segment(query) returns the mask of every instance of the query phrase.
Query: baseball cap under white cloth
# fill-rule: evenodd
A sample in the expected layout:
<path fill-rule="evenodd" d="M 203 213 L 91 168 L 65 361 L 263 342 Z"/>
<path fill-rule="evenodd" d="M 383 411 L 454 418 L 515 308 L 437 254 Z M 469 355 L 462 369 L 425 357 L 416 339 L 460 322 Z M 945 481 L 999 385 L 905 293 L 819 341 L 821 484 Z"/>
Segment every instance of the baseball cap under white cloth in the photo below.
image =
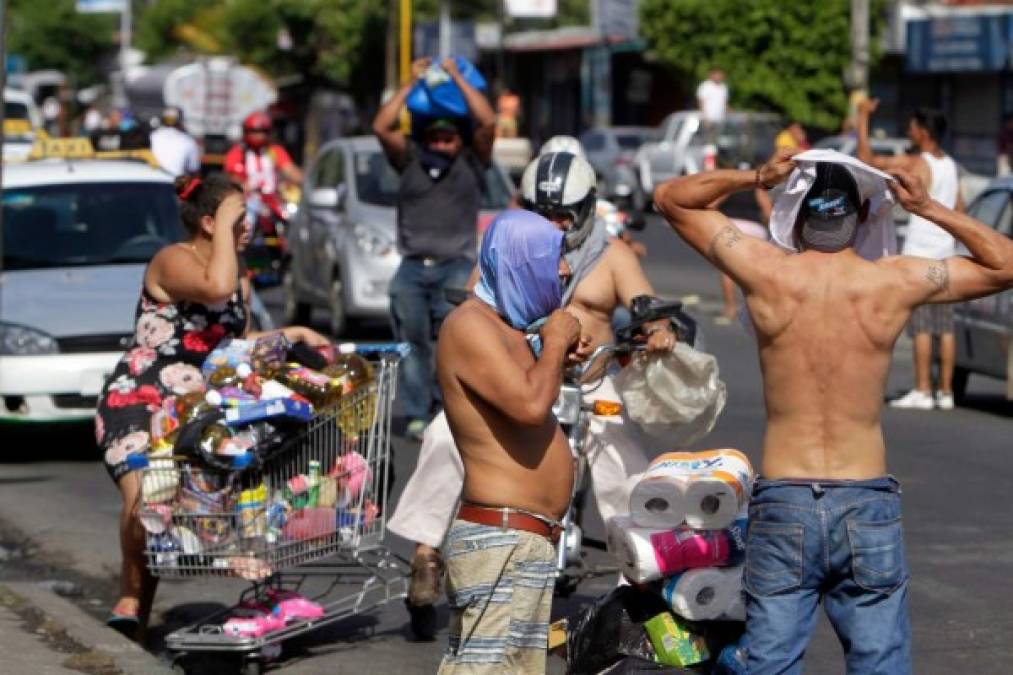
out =
<path fill-rule="evenodd" d="M 868 199 L 870 203 L 868 216 L 865 222 L 859 225 L 854 247 L 859 256 L 871 261 L 897 252 L 897 237 L 893 214 L 894 199 L 887 186 L 887 181 L 892 180 L 889 175 L 850 156 L 833 150 L 815 149 L 803 152 L 793 157 L 798 166 L 790 175 L 775 198 L 769 226 L 773 242 L 785 249 L 797 252 L 792 235 L 797 216 L 804 199 L 816 179 L 816 162 L 829 162 L 845 166 L 855 179 L 862 202 Z"/>

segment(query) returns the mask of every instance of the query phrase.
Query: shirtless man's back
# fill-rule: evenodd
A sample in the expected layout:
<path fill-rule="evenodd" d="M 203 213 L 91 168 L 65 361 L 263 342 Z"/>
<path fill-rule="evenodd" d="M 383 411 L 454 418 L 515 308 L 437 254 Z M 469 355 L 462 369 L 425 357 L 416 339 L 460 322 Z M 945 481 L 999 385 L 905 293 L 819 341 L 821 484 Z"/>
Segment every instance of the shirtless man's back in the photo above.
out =
<path fill-rule="evenodd" d="M 989 294 L 1013 286 L 1013 243 L 976 221 L 930 200 L 918 179 L 898 171 L 890 189 L 907 210 L 933 221 L 967 246 L 972 257 L 937 261 L 898 255 L 869 263 L 849 248 L 868 211 L 868 201 L 841 165 L 818 165 L 813 189 L 806 195 L 795 231 L 803 252 L 795 255 L 739 232 L 723 215 L 706 207 L 731 192 L 776 185 L 794 169 L 793 152 L 780 152 L 758 171 L 716 171 L 675 180 L 659 187 L 655 203 L 680 235 L 741 286 L 757 333 L 768 419 L 761 478 L 756 482 L 751 503 L 744 586 L 748 599 L 745 643 L 751 674 L 798 673 L 820 601 L 845 647 L 848 673 L 910 673 L 910 633 L 906 602 L 908 570 L 903 546 L 898 483 L 887 473 L 880 419 L 885 383 L 894 344 L 913 308 L 925 302 L 953 302 Z"/>

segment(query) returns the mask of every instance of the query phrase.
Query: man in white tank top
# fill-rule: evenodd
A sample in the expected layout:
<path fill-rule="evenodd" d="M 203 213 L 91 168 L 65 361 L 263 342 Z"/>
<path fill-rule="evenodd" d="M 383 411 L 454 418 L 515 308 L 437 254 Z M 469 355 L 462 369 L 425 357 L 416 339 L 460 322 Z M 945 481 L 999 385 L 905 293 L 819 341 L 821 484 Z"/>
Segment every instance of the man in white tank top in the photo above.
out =
<path fill-rule="evenodd" d="M 878 99 L 865 99 L 858 105 L 857 126 L 858 137 L 857 156 L 861 160 L 883 170 L 905 170 L 919 178 L 926 187 L 930 197 L 948 208 L 963 212 L 963 203 L 960 197 L 956 162 L 940 148 L 940 141 L 946 130 L 946 119 L 937 111 L 918 109 L 912 114 L 908 124 L 908 136 L 917 154 L 895 157 L 874 156 L 869 145 L 869 118 L 878 106 Z M 890 403 L 891 407 L 928 410 L 935 408 L 946 410 L 953 409 L 952 379 L 956 352 L 952 303 L 919 306 L 912 314 L 907 331 L 914 341 L 915 385 L 911 391 Z M 940 260 L 955 255 L 955 240 L 950 234 L 931 222 L 917 215 L 911 215 L 902 251 L 904 255 Z M 930 373 L 933 335 L 940 336 L 940 367 L 938 389 L 933 396 Z"/>

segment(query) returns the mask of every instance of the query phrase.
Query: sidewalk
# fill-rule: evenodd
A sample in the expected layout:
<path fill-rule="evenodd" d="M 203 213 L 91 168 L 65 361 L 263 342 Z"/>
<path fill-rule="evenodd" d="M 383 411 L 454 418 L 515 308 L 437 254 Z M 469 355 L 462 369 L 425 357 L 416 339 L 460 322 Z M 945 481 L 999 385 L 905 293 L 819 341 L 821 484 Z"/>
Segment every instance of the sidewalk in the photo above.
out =
<path fill-rule="evenodd" d="M 52 592 L 35 584 L 26 582 L 5 582 L 0 585 L 0 652 L 3 656 L 3 672 L 15 675 L 61 675 L 77 673 L 92 675 L 122 675 L 172 673 L 170 668 L 134 643 L 97 621 L 75 605 Z"/>

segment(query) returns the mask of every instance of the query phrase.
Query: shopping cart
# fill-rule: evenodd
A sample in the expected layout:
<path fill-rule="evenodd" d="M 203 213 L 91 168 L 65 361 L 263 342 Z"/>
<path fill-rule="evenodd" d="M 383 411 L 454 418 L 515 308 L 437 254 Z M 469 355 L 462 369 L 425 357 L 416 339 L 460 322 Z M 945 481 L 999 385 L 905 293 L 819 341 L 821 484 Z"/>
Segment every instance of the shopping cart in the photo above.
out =
<path fill-rule="evenodd" d="M 382 546 L 390 486 L 390 426 L 398 363 L 405 347 L 396 344 L 358 345 L 356 351 L 369 357 L 374 369 L 374 380 L 340 399 L 335 405 L 318 410 L 310 422 L 257 462 L 256 468 L 235 472 L 210 471 L 187 457 L 153 458 L 143 476 L 141 517 L 148 532 L 146 550 L 148 570 L 157 577 L 239 576 L 252 582 L 236 605 L 167 635 L 166 647 L 175 653 L 177 670 L 186 671 L 190 656 L 215 652 L 240 656 L 245 673 L 259 673 L 264 662 L 279 655 L 281 642 L 407 595 L 408 563 Z M 260 617 L 273 599 L 285 592 L 296 593 L 318 605 L 316 615 L 277 622 L 263 630 L 236 630 L 233 622 Z"/>

